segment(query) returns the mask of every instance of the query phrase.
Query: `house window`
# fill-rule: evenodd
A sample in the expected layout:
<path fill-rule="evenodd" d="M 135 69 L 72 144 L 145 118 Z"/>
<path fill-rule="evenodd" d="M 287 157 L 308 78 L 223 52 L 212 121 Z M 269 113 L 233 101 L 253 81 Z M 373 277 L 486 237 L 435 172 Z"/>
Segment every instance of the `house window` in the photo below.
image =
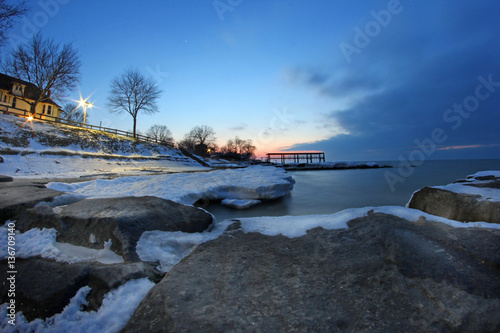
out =
<path fill-rule="evenodd" d="M 52 106 L 51 105 L 47 105 L 47 115 L 52 115 Z"/>
<path fill-rule="evenodd" d="M 17 100 L 16 98 L 13 98 L 12 105 L 13 108 L 16 108 L 16 104 Z"/>
<path fill-rule="evenodd" d="M 46 110 L 45 112 L 46 108 L 46 105 L 42 105 L 42 114 L 45 114 Z"/>

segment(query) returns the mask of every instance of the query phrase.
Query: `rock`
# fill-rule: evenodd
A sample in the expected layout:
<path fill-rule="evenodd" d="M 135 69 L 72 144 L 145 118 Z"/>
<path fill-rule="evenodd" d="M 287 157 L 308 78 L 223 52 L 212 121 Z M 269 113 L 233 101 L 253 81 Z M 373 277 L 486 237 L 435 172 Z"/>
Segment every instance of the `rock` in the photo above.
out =
<path fill-rule="evenodd" d="M 170 271 L 148 294 L 122 332 L 165 332 L 192 331 L 214 332 L 233 331 L 276 332 L 299 331 L 402 332 L 425 331 L 465 331 L 498 332 L 500 328 L 500 230 L 473 228 L 456 228 L 424 220 L 417 224 L 389 215 L 374 213 L 366 217 L 349 221 L 349 229 L 334 230 L 312 229 L 304 237 L 267 236 L 257 233 L 245 233 L 234 224 L 219 238 L 202 244 Z"/>
<path fill-rule="evenodd" d="M 223 200 L 222 199 L 221 204 L 228 207 L 239 209 L 246 209 L 261 203 L 261 201 L 260 200 L 256 200 L 248 199 L 247 200 L 243 199 L 229 199 L 227 198 Z"/>
<path fill-rule="evenodd" d="M 34 206 L 41 201 L 51 201 L 56 197 L 64 194 L 64 193 L 56 190 L 48 189 L 40 182 L 25 180 L 17 180 L 7 182 L 0 182 L 0 223 L 13 218 L 14 218 L 25 210 Z"/>
<path fill-rule="evenodd" d="M 0 182 L 13 182 L 13 178 L 9 176 L 6 176 L 0 175 Z"/>
<path fill-rule="evenodd" d="M 481 196 L 461 193 L 457 193 L 443 189 L 430 187 L 426 187 L 413 194 L 408 206 L 410 208 L 418 209 L 430 214 L 464 222 L 482 221 L 492 223 L 500 223 L 500 202 L 484 200 Z"/>
<path fill-rule="evenodd" d="M 135 250 L 136 244 L 143 232 L 155 230 L 168 231 L 201 232 L 207 229 L 211 224 L 213 219 L 211 215 L 204 210 L 155 197 L 125 197 L 121 198 L 93 199 L 82 200 L 60 208 L 56 208 L 56 213 L 51 207 L 40 205 L 27 211 L 18 218 L 16 227 L 19 231 L 24 232 L 33 228 L 56 228 L 58 241 L 98 249 L 103 248 L 105 242 L 111 239 L 112 243 L 111 250 L 123 257 L 125 261 L 136 261 L 140 260 Z"/>
<path fill-rule="evenodd" d="M 16 291 L 15 299 L 16 303 L 16 311 L 22 311 L 25 317 L 30 321 L 36 318 L 46 318 L 61 312 L 80 288 L 89 285 L 92 289 L 87 298 L 89 303 L 88 310 L 95 310 L 99 308 L 106 293 L 130 280 L 147 277 L 154 282 L 158 282 L 162 276 L 155 268 L 156 264 L 148 263 L 128 263 L 108 265 L 96 263 L 86 263 L 68 264 L 37 258 L 19 259 L 15 263 L 17 272 L 15 281 Z M 9 302 L 8 293 L 9 285 L 3 282 L 0 286 L 1 303 Z M 6 270 L 0 270 L 0 279 L 5 282 L 8 276 Z M 5 259 L 2 263 L 2 267 L 7 267 Z"/>

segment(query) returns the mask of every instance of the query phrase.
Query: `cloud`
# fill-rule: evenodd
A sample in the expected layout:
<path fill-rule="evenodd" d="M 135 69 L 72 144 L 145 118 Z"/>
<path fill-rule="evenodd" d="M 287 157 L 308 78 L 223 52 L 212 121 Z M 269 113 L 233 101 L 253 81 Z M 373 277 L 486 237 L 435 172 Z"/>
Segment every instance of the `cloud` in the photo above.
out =
<path fill-rule="evenodd" d="M 242 131 L 248 128 L 248 125 L 244 123 L 241 123 L 241 124 L 230 127 L 229 126 L 229 130 L 234 131 Z"/>
<path fill-rule="evenodd" d="M 479 107 L 456 128 L 444 119 L 445 112 L 456 104 L 462 104 L 467 97 L 475 94 L 479 76 L 486 78 L 491 74 L 494 82 L 500 82 L 500 64 L 497 60 L 500 53 L 500 41 L 496 33 L 500 30 L 500 22 L 496 17 L 500 4 L 494 1 L 475 3 L 460 0 L 453 7 L 425 2 L 413 2 L 378 36 L 373 39 L 370 45 L 354 56 L 349 65 L 341 54 L 329 68 L 319 68 L 299 66 L 289 71 L 291 79 L 318 93 L 332 98 L 349 97 L 351 103 L 341 110 L 333 110 L 325 115 L 324 123 L 339 124 L 348 134 L 341 134 L 319 142 L 293 145 L 290 150 L 311 149 L 320 149 L 331 153 L 333 159 L 356 159 L 379 158 L 396 159 L 399 154 L 405 154 L 415 148 L 415 141 L 431 137 L 434 128 L 443 128 L 448 139 L 441 146 L 464 146 L 477 145 L 483 147 L 500 141 L 498 126 L 500 119 L 500 87 L 494 87 L 495 91 L 485 100 L 480 101 Z M 491 146 L 490 152 L 483 151 L 488 157 L 498 156 L 498 147 Z"/>

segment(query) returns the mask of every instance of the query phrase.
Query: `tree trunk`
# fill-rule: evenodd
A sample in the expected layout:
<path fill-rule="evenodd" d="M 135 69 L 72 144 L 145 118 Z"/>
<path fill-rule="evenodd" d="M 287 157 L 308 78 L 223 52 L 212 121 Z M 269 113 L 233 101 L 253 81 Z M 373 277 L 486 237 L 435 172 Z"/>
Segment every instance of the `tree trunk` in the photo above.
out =
<path fill-rule="evenodd" d="M 136 117 L 133 117 L 133 137 L 136 138 L 136 125 L 137 121 Z"/>
<path fill-rule="evenodd" d="M 37 105 L 36 103 L 32 103 L 31 105 L 30 103 L 30 116 L 34 116 L 36 112 L 36 105 Z"/>

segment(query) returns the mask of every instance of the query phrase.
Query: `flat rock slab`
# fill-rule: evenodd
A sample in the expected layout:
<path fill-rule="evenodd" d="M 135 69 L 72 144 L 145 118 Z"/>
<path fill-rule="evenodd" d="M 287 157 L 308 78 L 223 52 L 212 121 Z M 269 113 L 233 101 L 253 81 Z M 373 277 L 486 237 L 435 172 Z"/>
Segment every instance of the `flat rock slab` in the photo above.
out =
<path fill-rule="evenodd" d="M 30 321 L 36 318 L 46 318 L 62 311 L 79 289 L 89 285 L 92 289 L 87 298 L 89 311 L 99 308 L 106 293 L 132 279 L 147 278 L 154 282 L 158 282 L 162 276 L 155 268 L 155 264 L 142 262 L 107 265 L 96 263 L 82 263 L 70 264 L 37 258 L 17 259 L 16 264 L 17 273 L 15 277 L 16 293 L 16 309 L 23 312 L 24 316 Z M 9 302 L 8 293 L 9 285 L 3 282 L 0 286 L 1 303 Z M 7 281 L 8 274 L 6 270 L 0 270 L 0 277 L 1 281 Z M 0 267 L 8 267 L 5 259 Z"/>
<path fill-rule="evenodd" d="M 336 230 L 312 229 L 304 237 L 267 236 L 257 233 L 245 233 L 234 224 L 218 239 L 202 244 L 164 276 L 162 281 L 152 289 L 140 305 L 123 331 L 128 332 L 322 332 L 348 331 L 353 332 L 436 332 L 459 331 L 500 332 L 500 230 L 473 228 L 459 229 L 421 219 L 420 223 L 412 223 L 397 217 L 383 214 L 372 214 L 367 217 L 349 221 L 349 229 Z"/>
<path fill-rule="evenodd" d="M 111 250 L 123 257 L 125 261 L 140 261 L 136 251 L 136 244 L 143 232 L 157 230 L 163 231 L 202 232 L 210 226 L 213 220 L 213 216 L 201 209 L 180 204 L 172 201 L 150 196 L 143 197 L 131 197 L 96 199 L 87 199 L 59 208 L 54 209 L 46 205 L 40 205 L 23 213 L 17 220 L 16 227 L 19 231 L 24 232 L 33 228 L 56 228 L 58 241 L 91 248 L 102 249 L 105 241 L 112 240 Z"/>
<path fill-rule="evenodd" d="M 28 180 L 20 180 L 16 179 L 10 182 L 0 182 L 0 223 L 13 218 L 14 218 L 25 210 L 34 206 L 41 201 L 52 201 L 55 197 L 65 194 L 62 192 L 46 188 L 42 181 Z"/>

